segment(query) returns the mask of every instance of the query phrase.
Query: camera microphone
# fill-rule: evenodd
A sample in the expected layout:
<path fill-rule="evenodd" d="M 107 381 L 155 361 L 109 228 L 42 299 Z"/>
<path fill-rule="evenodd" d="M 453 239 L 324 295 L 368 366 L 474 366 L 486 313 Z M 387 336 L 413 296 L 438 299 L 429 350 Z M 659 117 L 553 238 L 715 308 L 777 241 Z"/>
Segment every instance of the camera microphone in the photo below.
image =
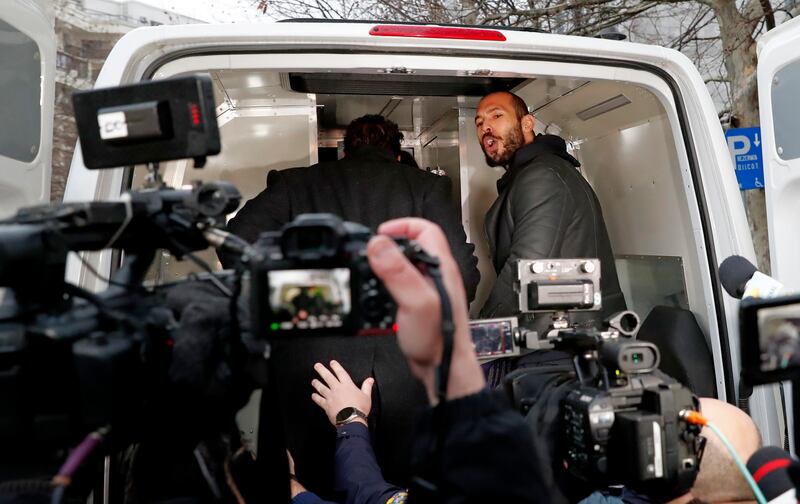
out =
<path fill-rule="evenodd" d="M 788 470 L 790 466 L 798 463 L 785 451 L 775 446 L 768 446 L 758 450 L 751 456 L 746 465 L 748 470 L 770 504 L 797 504 L 796 490 Z"/>
<path fill-rule="evenodd" d="M 750 297 L 755 298 L 771 298 L 786 294 L 783 284 L 771 277 L 758 271 L 756 267 L 748 260 L 742 256 L 734 255 L 727 258 L 720 264 L 719 271 L 720 280 L 725 291 L 734 298 L 741 299 Z"/>

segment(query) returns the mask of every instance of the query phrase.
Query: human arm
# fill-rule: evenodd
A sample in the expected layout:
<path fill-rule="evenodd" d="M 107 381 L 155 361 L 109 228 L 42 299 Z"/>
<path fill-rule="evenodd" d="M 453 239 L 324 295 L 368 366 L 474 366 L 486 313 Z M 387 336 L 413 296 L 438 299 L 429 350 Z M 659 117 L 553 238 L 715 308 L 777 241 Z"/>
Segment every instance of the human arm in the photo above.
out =
<path fill-rule="evenodd" d="M 431 280 L 427 278 L 407 259 L 389 236 L 403 236 L 414 240 L 428 253 L 438 258 L 446 291 L 451 302 L 454 327 L 453 348 L 446 398 L 453 399 L 476 393 L 484 388 L 485 380 L 474 351 L 469 331 L 466 297 L 458 266 L 450 250 L 447 239 L 439 226 L 420 218 L 405 218 L 386 222 L 378 228 L 379 235 L 372 238 L 368 244 L 367 253 L 370 265 L 374 273 L 381 279 L 398 306 L 396 321 L 399 328 L 397 335 L 398 345 L 405 356 L 412 372 L 424 385 L 431 404 L 436 404 L 435 371 L 441 361 L 443 345 L 442 334 L 441 300 Z"/>
<path fill-rule="evenodd" d="M 435 177 L 429 185 L 423 201 L 423 217 L 439 225 L 446 237 L 459 268 L 464 284 L 468 302 L 474 299 L 480 278 L 480 273 L 477 267 L 478 261 L 474 254 L 475 246 L 467 241 L 463 226 L 458 218 L 458 214 L 453 208 L 451 201 L 451 183 L 449 177 Z"/>
<path fill-rule="evenodd" d="M 481 317 L 507 316 L 518 312 L 517 295 L 514 289 L 514 283 L 517 277 L 517 260 L 523 259 L 553 258 L 561 248 L 564 239 L 574 203 L 565 182 L 555 170 L 548 167 L 525 168 L 514 180 L 510 188 L 505 209 L 514 225 L 510 248 L 506 259 L 498 275 L 494 285 L 481 311 Z"/>
<path fill-rule="evenodd" d="M 329 501 L 326 501 L 322 499 L 317 495 L 307 490 L 299 481 L 296 477 L 294 461 L 290 453 L 287 450 L 288 462 L 289 460 L 290 487 L 291 504 L 336 504 Z"/>
<path fill-rule="evenodd" d="M 336 488 L 346 492 L 348 504 L 384 504 L 389 498 L 404 490 L 386 482 L 383 477 L 372 447 L 367 421 L 358 416 L 346 424 L 337 425 L 337 414 L 347 408 L 355 408 L 368 417 L 371 410 L 371 393 L 374 382 L 374 378 L 366 378 L 360 388 L 355 384 L 347 372 L 336 360 L 330 362 L 330 369 L 318 362 L 314 367 L 321 378 L 312 380 L 312 386 L 315 390 L 311 398 L 325 413 L 332 425 L 337 426 L 337 433 L 335 459 L 335 472 Z"/>
<path fill-rule="evenodd" d="M 420 502 L 529 502 L 548 494 L 539 480 L 531 455 L 533 451 L 531 433 L 519 413 L 511 409 L 506 398 L 486 390 L 484 377 L 473 349 L 468 326 L 467 309 L 457 267 L 441 230 L 432 223 L 419 219 L 402 219 L 386 223 L 379 228 L 379 233 L 410 237 L 430 254 L 438 258 L 446 289 L 452 303 L 455 328 L 450 372 L 445 401 L 423 414 L 415 443 L 415 464 L 417 475 L 440 488 L 434 496 L 424 495 L 419 484 L 410 491 L 412 498 Z M 405 355 L 412 371 L 424 384 L 432 405 L 437 403 L 434 376 L 441 359 L 442 344 L 440 302 L 434 286 L 401 253 L 392 240 L 379 236 L 372 239 L 368 247 L 368 257 L 372 268 L 397 302 L 398 344 Z M 432 453 L 431 446 L 439 446 L 438 450 Z"/>

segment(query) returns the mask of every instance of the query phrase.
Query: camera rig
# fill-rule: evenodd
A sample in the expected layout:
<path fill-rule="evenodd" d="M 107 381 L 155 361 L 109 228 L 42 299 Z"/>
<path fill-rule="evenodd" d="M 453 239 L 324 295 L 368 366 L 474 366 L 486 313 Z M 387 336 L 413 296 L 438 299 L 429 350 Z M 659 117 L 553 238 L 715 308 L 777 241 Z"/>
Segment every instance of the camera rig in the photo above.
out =
<path fill-rule="evenodd" d="M 556 350 L 569 357 L 571 366 L 520 368 L 506 376 L 504 386 L 513 403 L 528 419 L 536 431 L 557 433 L 558 440 L 547 440 L 558 445 L 556 467 L 567 467 L 569 474 L 595 486 L 599 484 L 624 484 L 650 495 L 679 495 L 690 488 L 697 474 L 703 444 L 697 427 L 686 422 L 681 415 L 682 411 L 696 410 L 698 405 L 690 390 L 659 371 L 660 353 L 654 344 L 635 340 L 640 318 L 632 311 L 619 312 L 592 326 L 570 324 L 568 314 L 574 311 L 596 311 L 600 309 L 600 264 L 598 259 L 573 259 L 518 260 L 516 288 L 519 296 L 519 317 L 471 321 L 471 331 L 477 353 L 482 360 L 519 356 L 536 350 Z M 564 383 L 564 387 L 558 387 L 560 410 L 555 426 L 540 424 L 545 417 L 535 408 L 538 402 L 546 403 L 552 391 L 546 387 L 555 382 Z M 550 318 L 549 328 L 541 332 L 529 330 L 530 316 L 544 314 Z"/>

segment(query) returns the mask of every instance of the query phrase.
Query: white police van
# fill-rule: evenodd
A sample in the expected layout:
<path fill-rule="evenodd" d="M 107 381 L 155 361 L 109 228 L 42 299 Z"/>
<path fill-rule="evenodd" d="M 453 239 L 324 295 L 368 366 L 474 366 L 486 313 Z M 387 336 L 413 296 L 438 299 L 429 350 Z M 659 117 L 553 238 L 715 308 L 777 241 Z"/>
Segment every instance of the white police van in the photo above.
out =
<path fill-rule="evenodd" d="M 199 171 L 188 161 L 164 163 L 163 170 L 167 183 L 178 188 L 195 180 L 225 180 L 235 183 L 248 199 L 264 189 L 267 172 L 341 156 L 343 129 L 354 117 L 377 112 L 398 123 L 405 136 L 404 146 L 423 168 L 441 169 L 453 182 L 453 208 L 460 213 L 467 236 L 476 246 L 482 280 L 472 314 L 479 308 L 494 280 L 483 230 L 483 215 L 496 195 L 495 182 L 502 170 L 486 167 L 472 121 L 478 99 L 488 90 L 509 89 L 524 97 L 537 119 L 537 131 L 563 135 L 600 199 L 617 260 L 617 267 L 629 307 L 645 317 L 654 305 L 667 305 L 690 311 L 709 352 L 710 384 L 720 398 L 733 401 L 739 393 L 738 302 L 723 292 L 716 271 L 721 260 L 736 253 L 754 259 L 753 246 L 731 161 L 712 100 L 695 66 L 679 52 L 655 46 L 505 29 L 351 22 L 285 22 L 272 24 L 163 26 L 137 29 L 122 38 L 109 56 L 96 84 L 103 87 L 202 72 L 213 77 L 223 151 Z M 800 106 L 785 94 L 769 93 L 771 81 L 800 77 L 800 22 L 790 22 L 770 33 L 762 43 L 759 77 L 773 267 L 777 278 L 800 288 L 800 265 L 792 261 L 800 236 L 792 227 L 798 204 L 800 153 L 788 135 L 800 131 Z M 145 168 L 88 171 L 77 148 L 69 176 L 64 200 L 113 199 L 144 181 Z M 786 410 L 778 386 L 756 388 L 749 407 L 768 444 L 784 445 Z M 156 282 L 177 279 L 193 271 L 193 267 L 162 254 L 150 275 Z M 76 259 L 68 269 L 69 280 L 97 290 L 105 285 Z M 110 252 L 85 256 L 100 273 L 107 274 L 113 266 Z M 216 261 L 211 250 L 205 258 Z"/>

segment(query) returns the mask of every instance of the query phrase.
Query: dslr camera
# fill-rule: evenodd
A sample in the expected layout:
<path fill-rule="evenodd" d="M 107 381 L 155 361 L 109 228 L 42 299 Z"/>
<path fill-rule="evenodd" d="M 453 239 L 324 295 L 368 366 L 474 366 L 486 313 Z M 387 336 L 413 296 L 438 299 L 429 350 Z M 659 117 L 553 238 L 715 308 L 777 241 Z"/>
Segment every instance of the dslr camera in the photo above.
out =
<path fill-rule="evenodd" d="M 255 338 L 270 339 L 294 336 L 335 334 L 340 335 L 371 335 L 390 334 L 397 331 L 395 322 L 396 306 L 392 298 L 370 268 L 366 254 L 366 246 L 372 234 L 369 228 L 359 224 L 344 221 L 332 214 L 304 214 L 287 224 L 281 231 L 263 233 L 253 247 L 254 253 L 248 258 L 250 275 L 250 310 Z M 425 255 L 415 243 L 403 238 L 395 238 L 396 243 L 412 261 L 418 260 Z"/>

